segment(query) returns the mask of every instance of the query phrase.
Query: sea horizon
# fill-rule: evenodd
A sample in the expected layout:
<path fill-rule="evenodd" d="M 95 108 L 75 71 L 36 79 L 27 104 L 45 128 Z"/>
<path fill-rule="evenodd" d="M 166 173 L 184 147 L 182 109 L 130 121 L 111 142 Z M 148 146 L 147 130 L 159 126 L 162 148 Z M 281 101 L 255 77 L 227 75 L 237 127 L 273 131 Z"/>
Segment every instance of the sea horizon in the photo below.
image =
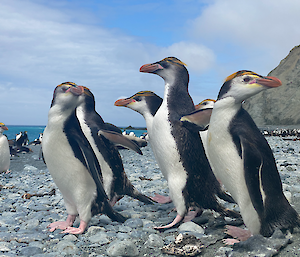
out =
<path fill-rule="evenodd" d="M 43 133 L 44 129 L 45 129 L 46 125 L 13 125 L 5 124 L 8 128 L 8 130 L 4 131 L 3 134 L 6 135 L 9 140 L 14 139 L 15 139 L 16 135 L 20 133 L 21 132 L 27 131 L 29 142 L 33 141 L 38 138 L 39 138 L 40 133 Z M 147 131 L 145 127 L 135 127 L 128 125 L 130 126 L 123 126 L 125 127 L 116 126 L 123 131 L 126 130 L 127 133 L 134 132 L 137 137 L 139 137 L 144 133 Z"/>

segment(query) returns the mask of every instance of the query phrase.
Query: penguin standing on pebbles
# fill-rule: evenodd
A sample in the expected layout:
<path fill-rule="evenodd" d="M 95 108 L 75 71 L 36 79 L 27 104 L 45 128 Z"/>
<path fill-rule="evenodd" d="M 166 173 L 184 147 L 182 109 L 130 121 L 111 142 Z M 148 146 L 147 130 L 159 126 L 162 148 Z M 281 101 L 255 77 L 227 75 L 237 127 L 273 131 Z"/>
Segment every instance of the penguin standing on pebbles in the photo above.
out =
<path fill-rule="evenodd" d="M 6 171 L 4 172 L 9 172 L 10 160 L 10 152 L 8 140 L 7 137 L 2 133 L 6 130 L 8 130 L 4 123 L 0 123 L 0 172 Z"/>
<path fill-rule="evenodd" d="M 216 194 L 221 192 L 221 188 L 212 171 L 204 152 L 203 146 L 198 131 L 191 132 L 181 124 L 180 119 L 184 114 L 194 111 L 195 109 L 193 102 L 188 92 L 189 75 L 184 63 L 174 57 L 169 57 L 155 63 L 143 65 L 140 69 L 141 72 L 157 74 L 165 80 L 165 89 L 163 101 L 153 118 L 152 125 L 150 130 L 151 146 L 157 161 L 162 172 L 168 183 L 171 198 L 177 210 L 177 215 L 173 222 L 165 226 L 155 228 L 158 229 L 166 229 L 178 225 L 183 219 L 186 214 L 189 207 L 196 206 L 201 208 L 212 209 L 224 215 L 228 215 L 237 217 L 237 214 L 222 207 L 218 202 L 216 198 Z"/>
<path fill-rule="evenodd" d="M 79 122 L 76 116 L 76 107 L 81 103 L 80 95 L 84 93 L 84 88 L 73 83 L 67 82 L 56 87 L 48 117 L 48 123 L 44 131 L 42 145 L 45 162 L 53 179 L 63 196 L 68 215 L 67 220 L 55 222 L 49 225 L 51 231 L 58 229 L 64 229 L 63 233 L 82 234 L 86 228 L 88 223 L 92 216 L 100 213 L 105 214 L 114 221 L 124 222 L 125 218 L 121 215 L 113 210 L 108 201 L 108 198 L 103 187 L 100 167 L 96 157 L 88 141 L 81 130 Z M 78 228 L 72 226 L 78 214 L 80 219 L 80 224 Z"/>
<path fill-rule="evenodd" d="M 299 216 L 289 203 L 283 193 L 281 181 L 273 154 L 266 140 L 257 127 L 249 114 L 242 107 L 242 102 L 246 99 L 266 89 L 281 86 L 281 81 L 274 77 L 264 77 L 253 72 L 244 70 L 235 73 L 228 77 L 220 90 L 218 97 L 211 114 L 207 138 L 207 153 L 215 174 L 222 182 L 231 194 L 239 206 L 243 220 L 249 231 L 242 230 L 234 227 L 228 227 L 227 233 L 232 236 L 241 240 L 246 240 L 250 235 L 261 234 L 264 236 L 271 236 L 276 228 L 283 230 L 293 230 L 293 228 L 300 225 L 300 221 Z M 230 245 L 239 241 L 229 239 L 225 241 Z"/>
<path fill-rule="evenodd" d="M 140 154 L 143 154 L 137 145 L 123 135 L 115 132 L 107 130 L 107 126 L 99 114 L 95 111 L 95 103 L 94 96 L 88 88 L 84 87 L 84 93 L 79 97 L 84 99 L 83 100 L 76 110 L 76 115 L 79 121 L 82 130 L 89 142 L 99 162 L 103 179 L 103 183 L 104 189 L 109 198 L 109 202 L 113 205 L 126 194 L 147 204 L 153 204 L 153 201 L 148 197 L 139 192 L 132 184 L 126 175 L 120 154 L 114 145 L 111 141 L 117 143 L 134 150 Z"/>

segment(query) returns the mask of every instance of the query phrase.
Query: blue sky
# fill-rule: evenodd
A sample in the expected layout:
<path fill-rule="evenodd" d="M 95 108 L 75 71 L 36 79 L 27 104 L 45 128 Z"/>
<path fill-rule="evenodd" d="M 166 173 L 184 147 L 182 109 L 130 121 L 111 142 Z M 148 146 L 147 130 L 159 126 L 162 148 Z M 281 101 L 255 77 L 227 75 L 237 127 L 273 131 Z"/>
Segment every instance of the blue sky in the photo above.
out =
<path fill-rule="evenodd" d="M 163 97 L 164 83 L 161 78 L 152 74 L 139 73 L 139 69 L 143 64 L 155 62 L 169 56 L 174 56 L 186 63 L 190 74 L 189 91 L 196 105 L 205 98 L 216 98 L 225 77 L 241 69 L 247 69 L 265 75 L 277 66 L 282 59 L 286 57 L 292 48 L 300 44 L 300 31 L 298 27 L 300 23 L 300 2 L 292 0 L 281 1 L 277 0 L 197 0 L 152 1 L 120 0 L 105 1 L 79 0 L 2 0 L 0 4 L 0 94 L 1 122 L 10 125 L 46 125 L 49 108 L 54 88 L 62 82 L 69 81 L 89 87 L 96 97 L 96 109 L 105 121 L 121 126 L 146 126 L 142 116 L 126 108 L 114 107 L 114 103 L 118 98 L 130 96 L 141 90 L 151 90 Z"/>

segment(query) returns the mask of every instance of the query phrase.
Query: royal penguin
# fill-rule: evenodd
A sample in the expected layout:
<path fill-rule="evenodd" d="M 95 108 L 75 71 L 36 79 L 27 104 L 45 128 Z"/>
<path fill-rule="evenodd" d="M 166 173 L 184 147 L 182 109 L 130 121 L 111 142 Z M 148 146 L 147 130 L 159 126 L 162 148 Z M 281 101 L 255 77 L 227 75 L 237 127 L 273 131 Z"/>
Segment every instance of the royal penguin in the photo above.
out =
<path fill-rule="evenodd" d="M 83 98 L 82 103 L 76 108 L 76 115 L 80 123 L 81 128 L 85 136 L 88 140 L 97 158 L 101 168 L 104 189 L 110 201 L 111 205 L 113 205 L 126 194 L 147 204 L 153 204 L 153 201 L 148 197 L 138 191 L 132 184 L 125 173 L 121 157 L 114 144 L 114 143 L 119 144 L 134 150 L 140 154 L 143 154 L 137 145 L 123 135 L 114 131 L 106 129 L 111 127 L 104 123 L 103 118 L 95 111 L 95 101 L 94 96 L 88 88 L 84 87 L 84 92 L 79 98 Z"/>
<path fill-rule="evenodd" d="M 84 134 L 81 129 L 80 124 L 76 116 L 76 109 L 80 104 L 82 100 L 80 97 L 84 92 L 84 88 L 75 84 L 76 83 L 67 82 L 59 85 L 55 88 L 51 105 L 48 115 L 48 122 L 43 134 L 43 138 L 42 145 L 44 157 L 47 167 L 55 183 L 61 192 L 63 196 L 68 215 L 67 220 L 55 222 L 49 225 L 51 231 L 58 229 L 64 229 L 63 233 L 79 234 L 84 232 L 92 216 L 100 213 L 105 214 L 114 221 L 124 222 L 125 218 L 120 214 L 114 211 L 109 203 L 108 198 L 103 187 L 102 181 L 101 170 L 97 158 Z M 78 214 L 80 219 L 80 224 L 78 228 L 72 226 Z"/>
<path fill-rule="evenodd" d="M 220 90 L 211 114 L 207 135 L 207 155 L 215 173 L 216 177 L 220 179 L 235 200 L 239 206 L 242 217 L 245 224 L 248 229 L 248 233 L 243 234 L 238 228 L 230 227 L 227 233 L 237 238 L 240 233 L 242 241 L 252 235 L 260 234 L 264 236 L 271 236 L 276 228 L 283 230 L 291 230 L 300 224 L 298 214 L 291 206 L 283 193 L 281 181 L 272 151 L 266 140 L 248 113 L 242 106 L 243 101 L 265 89 L 277 87 L 281 85 L 281 81 L 274 77 L 265 77 L 250 71 L 243 70 L 233 74 L 227 78 Z M 234 244 L 238 240 L 227 241 Z"/>
<path fill-rule="evenodd" d="M 154 115 L 155 115 L 161 104 L 163 100 L 160 96 L 151 91 L 141 91 L 128 98 L 120 99 L 119 99 L 113 104 L 116 106 L 121 106 L 126 107 L 135 111 L 139 113 L 144 117 L 146 124 L 148 134 L 148 138 L 151 143 L 151 129 Z M 150 198 L 153 200 L 159 203 L 168 203 L 172 201 L 170 197 L 161 195 L 155 193 L 155 196 Z"/>
<path fill-rule="evenodd" d="M 209 125 L 210 117 L 215 101 L 216 100 L 210 99 L 205 99 L 195 106 L 195 111 L 189 114 L 184 116 L 180 119 L 183 123 L 183 124 L 189 128 L 199 130 L 200 135 L 204 148 L 205 149 L 206 149 L 207 139 L 207 130 Z M 191 123 L 197 125 L 196 127 L 191 127 Z M 195 124 L 197 123 L 197 122 L 202 124 L 200 125 Z M 202 113 L 206 113 L 205 115 Z"/>
<path fill-rule="evenodd" d="M 6 127 L 4 123 L 0 123 L 0 172 L 9 172 L 10 162 L 10 150 L 8 140 L 6 136 L 4 135 L 3 134 L 4 131 L 8 130 L 7 125 Z"/>
<path fill-rule="evenodd" d="M 151 128 L 153 119 L 163 100 L 160 96 L 151 91 L 140 91 L 132 96 L 127 98 L 117 100 L 114 105 L 117 106 L 121 106 L 126 107 L 135 111 L 141 114 L 145 118 L 150 144 L 151 142 L 151 132 L 152 132 Z M 195 104 L 195 108 L 200 109 L 211 109 L 215 101 L 211 99 L 207 99 L 196 105 Z M 155 193 L 155 196 L 150 198 L 159 203 L 168 203 L 172 201 L 170 197 L 161 195 Z M 227 195 L 224 194 L 224 192 L 220 192 L 218 196 L 226 201 L 233 202 L 233 199 Z M 200 135 L 205 147 L 204 141 L 206 137 L 207 130 L 203 131 L 200 131 Z M 191 126 L 189 121 L 188 127 Z M 198 132 L 198 127 L 197 130 Z"/>
<path fill-rule="evenodd" d="M 205 155 L 203 146 L 198 132 L 191 132 L 181 124 L 180 119 L 184 114 L 191 112 L 195 110 L 194 104 L 188 92 L 189 75 L 184 63 L 174 57 L 168 57 L 158 62 L 144 65 L 140 68 L 140 72 L 157 74 L 165 80 L 165 88 L 163 101 L 153 118 L 152 125 L 148 128 L 151 141 L 151 147 L 160 169 L 168 183 L 170 196 L 176 208 L 177 215 L 173 222 L 165 226 L 155 228 L 158 229 L 166 229 L 178 225 L 183 219 L 186 214 L 189 207 L 196 206 L 200 208 L 212 209 L 224 215 L 228 215 L 237 216 L 237 214 L 222 207 L 219 203 L 216 197 L 217 193 L 221 192 L 221 188 L 212 171 L 208 161 Z"/>

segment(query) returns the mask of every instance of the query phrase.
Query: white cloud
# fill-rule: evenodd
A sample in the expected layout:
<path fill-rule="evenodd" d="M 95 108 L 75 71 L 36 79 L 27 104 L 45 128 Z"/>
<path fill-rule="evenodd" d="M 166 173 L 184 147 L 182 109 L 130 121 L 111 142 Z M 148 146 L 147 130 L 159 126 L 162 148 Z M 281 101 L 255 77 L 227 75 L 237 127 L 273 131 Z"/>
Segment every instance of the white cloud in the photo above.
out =
<path fill-rule="evenodd" d="M 195 71 L 201 73 L 211 68 L 214 63 L 215 59 L 215 56 L 213 51 L 207 47 L 203 45 L 201 45 L 191 42 L 181 42 L 175 43 L 170 46 L 161 50 L 166 56 L 175 56 L 185 63 L 187 64 L 188 69 L 194 70 Z"/>
<path fill-rule="evenodd" d="M 56 85 L 66 81 L 70 81 L 90 87 L 95 96 L 103 116 L 114 117 L 110 113 L 115 110 L 113 104 L 119 95 L 127 91 L 132 94 L 139 90 L 140 77 L 139 68 L 148 58 L 148 48 L 151 53 L 151 46 L 146 46 L 136 41 L 135 38 L 124 35 L 117 31 L 102 28 L 91 25 L 76 23 L 73 16 L 65 15 L 62 11 L 53 9 L 27 1 L 19 1 L 0 1 L 0 85 L 6 85 L 0 89 L 4 92 L 0 96 L 1 106 L 10 105 L 9 111 L 1 117 L 6 124 L 45 124 L 53 91 Z M 38 100 L 43 92 L 48 92 L 47 103 L 41 105 Z M 26 100 L 26 112 L 22 113 L 13 110 L 23 106 Z"/>
<path fill-rule="evenodd" d="M 190 23 L 191 27 L 190 35 L 200 38 L 202 40 L 217 40 L 214 42 L 221 45 L 224 44 L 241 45 L 247 52 L 247 47 L 251 50 L 255 49 L 262 49 L 278 55 L 278 51 L 284 58 L 288 50 L 299 44 L 300 32 L 298 28 L 300 21 L 299 8 L 300 10 L 300 2 L 292 0 L 283 1 L 279 0 L 267 0 L 263 1 L 257 0 L 247 0 L 243 1 L 235 0 L 215 0 L 212 4 L 208 5 L 198 17 Z"/>

